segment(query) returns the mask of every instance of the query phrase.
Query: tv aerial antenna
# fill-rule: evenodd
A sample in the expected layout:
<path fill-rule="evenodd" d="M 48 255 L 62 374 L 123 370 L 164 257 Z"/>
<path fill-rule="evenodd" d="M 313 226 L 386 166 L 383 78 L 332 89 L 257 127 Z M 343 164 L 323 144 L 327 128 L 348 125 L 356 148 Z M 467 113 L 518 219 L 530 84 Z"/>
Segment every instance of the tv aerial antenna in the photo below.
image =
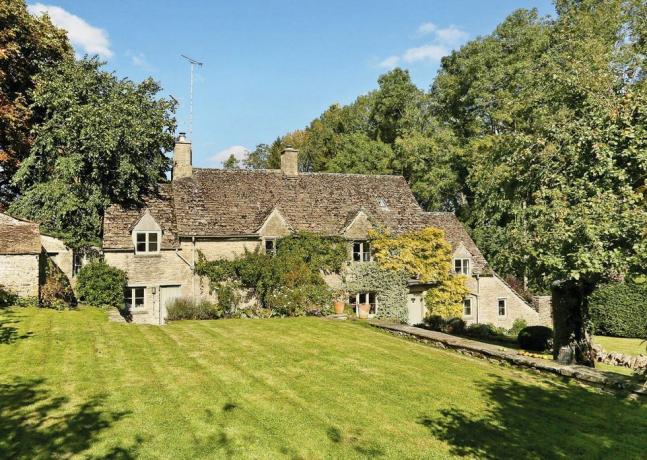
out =
<path fill-rule="evenodd" d="M 194 69 L 196 65 L 202 67 L 203 63 L 189 57 L 181 53 L 181 57 L 185 59 L 189 62 L 190 66 L 190 96 L 189 119 L 189 140 L 192 140 L 193 116 L 193 98 L 194 76 Z"/>

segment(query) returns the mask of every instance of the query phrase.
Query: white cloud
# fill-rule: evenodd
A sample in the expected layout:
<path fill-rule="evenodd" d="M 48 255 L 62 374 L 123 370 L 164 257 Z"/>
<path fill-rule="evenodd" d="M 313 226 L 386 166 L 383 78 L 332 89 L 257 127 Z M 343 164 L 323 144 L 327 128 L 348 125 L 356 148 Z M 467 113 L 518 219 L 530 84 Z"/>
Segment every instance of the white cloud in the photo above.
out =
<path fill-rule="evenodd" d="M 211 156 L 208 160 L 211 164 L 220 165 L 225 161 L 233 154 L 236 159 L 241 160 L 249 154 L 250 150 L 243 146 L 239 145 L 234 145 L 222 150 Z"/>
<path fill-rule="evenodd" d="M 379 63 L 378 65 L 385 68 L 392 69 L 396 67 L 400 61 L 400 57 L 395 55 L 386 58 Z"/>
<path fill-rule="evenodd" d="M 129 49 L 126 53 L 127 56 L 130 57 L 131 62 L 134 66 L 138 67 L 147 71 L 154 71 L 154 68 L 148 61 L 145 54 L 141 52 L 137 53 L 132 52 Z"/>
<path fill-rule="evenodd" d="M 432 44 L 408 49 L 405 51 L 402 57 L 403 61 L 410 63 L 421 61 L 439 61 L 444 56 L 448 54 L 449 50 L 445 47 Z"/>
<path fill-rule="evenodd" d="M 399 55 L 392 55 L 384 59 L 377 64 L 380 67 L 391 69 L 396 67 L 402 62 L 410 64 L 418 62 L 439 62 L 443 56 L 448 55 L 452 49 L 460 45 L 466 41 L 469 36 L 467 32 L 453 25 L 442 28 L 431 22 L 424 22 L 416 30 L 415 37 L 428 37 L 429 43 L 424 45 L 407 49 Z"/>
<path fill-rule="evenodd" d="M 38 3 L 28 6 L 29 12 L 33 15 L 37 15 L 48 14 L 54 24 L 66 30 L 70 41 L 74 46 L 82 49 L 85 53 L 93 55 L 95 54 L 105 58 L 110 58 L 113 54 L 107 32 L 105 30 L 92 26 L 80 17 L 70 13 L 61 7 Z"/>
<path fill-rule="evenodd" d="M 449 45 L 454 45 L 463 43 L 470 35 L 466 32 L 453 25 L 450 25 L 449 27 L 441 29 L 437 29 L 434 33 L 436 39 L 439 43 L 443 43 Z"/>
<path fill-rule="evenodd" d="M 422 24 L 418 27 L 416 34 L 419 36 L 423 36 L 432 33 L 438 29 L 436 25 L 431 22 L 427 22 Z"/>

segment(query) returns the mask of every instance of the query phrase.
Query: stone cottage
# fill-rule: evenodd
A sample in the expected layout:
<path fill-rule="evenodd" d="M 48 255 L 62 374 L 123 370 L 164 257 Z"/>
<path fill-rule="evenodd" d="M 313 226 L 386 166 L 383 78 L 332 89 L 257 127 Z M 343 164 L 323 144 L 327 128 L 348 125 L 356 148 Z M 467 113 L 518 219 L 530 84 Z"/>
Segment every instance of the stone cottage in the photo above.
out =
<path fill-rule="evenodd" d="M 487 267 L 486 261 L 459 221 L 450 213 L 426 213 L 420 208 L 403 177 L 389 176 L 298 172 L 297 150 L 288 148 L 282 153 L 280 170 L 228 170 L 192 168 L 191 145 L 181 133 L 175 147 L 171 182 L 160 184 L 158 193 L 145 199 L 143 207 L 129 208 L 113 205 L 105 213 L 103 228 L 103 251 L 106 263 L 126 271 L 129 281 L 123 302 L 135 322 L 164 324 L 168 303 L 179 296 L 197 299 L 209 295 L 206 283 L 193 273 L 199 251 L 208 259 L 237 257 L 246 250 L 274 251 L 276 240 L 297 231 L 340 236 L 348 240 L 350 263 L 370 263 L 371 255 L 368 233 L 371 229 L 383 228 L 394 234 L 431 226 L 443 228 L 454 250 L 455 271 L 469 275 L 471 295 L 464 301 L 464 319 L 469 322 L 488 322 L 510 328 L 515 318 L 523 318 L 530 324 L 539 323 L 539 313 L 511 289 Z M 410 324 L 421 322 L 425 314 L 422 287 L 412 282 L 408 308 Z M 350 295 L 359 303 L 371 303 L 372 310 L 379 309 L 379 294 L 360 292 Z"/>
<path fill-rule="evenodd" d="M 72 282 L 80 266 L 81 260 L 62 240 L 40 233 L 40 224 L 15 218 L 0 212 L 0 286 L 17 295 L 24 297 L 39 298 L 40 287 L 45 279 L 44 267 L 45 258 L 49 258 L 63 273 Z"/>

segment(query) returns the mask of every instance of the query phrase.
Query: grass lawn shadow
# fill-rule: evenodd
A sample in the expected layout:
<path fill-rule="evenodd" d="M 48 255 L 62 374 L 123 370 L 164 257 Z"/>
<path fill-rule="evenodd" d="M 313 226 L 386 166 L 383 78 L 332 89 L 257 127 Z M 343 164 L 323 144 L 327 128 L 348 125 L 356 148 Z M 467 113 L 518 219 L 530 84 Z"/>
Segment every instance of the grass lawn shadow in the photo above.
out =
<path fill-rule="evenodd" d="M 30 332 L 19 334 L 18 329 L 12 325 L 20 323 L 20 321 L 16 318 L 16 314 L 13 310 L 1 309 L 0 310 L 3 316 L 0 320 L 0 344 L 10 344 L 15 342 L 18 340 L 30 337 L 33 334 Z"/>
<path fill-rule="evenodd" d="M 496 377 L 494 381 L 484 382 L 482 388 L 489 401 L 488 408 L 474 413 L 451 407 L 441 410 L 440 416 L 432 417 L 422 414 L 416 422 L 426 427 L 433 436 L 448 443 L 453 454 L 487 459 L 516 458 L 641 458 L 647 448 L 647 406 L 644 401 L 632 401 L 618 395 L 597 392 L 574 385 L 552 382 L 545 385 L 528 385 L 519 381 Z"/>
<path fill-rule="evenodd" d="M 99 456 L 87 455 L 86 451 L 92 447 L 101 433 L 113 424 L 128 415 L 130 412 L 121 412 L 107 411 L 102 408 L 104 396 L 98 396 L 77 404 L 70 404 L 69 398 L 53 396 L 45 387 L 45 379 L 22 379 L 10 384 L 0 384 L 0 458 L 22 459 L 47 458 L 65 458 L 86 453 L 85 458 L 109 458 L 126 459 L 135 458 L 135 451 L 141 440 L 136 439 L 133 445 L 112 447 L 108 452 Z"/>

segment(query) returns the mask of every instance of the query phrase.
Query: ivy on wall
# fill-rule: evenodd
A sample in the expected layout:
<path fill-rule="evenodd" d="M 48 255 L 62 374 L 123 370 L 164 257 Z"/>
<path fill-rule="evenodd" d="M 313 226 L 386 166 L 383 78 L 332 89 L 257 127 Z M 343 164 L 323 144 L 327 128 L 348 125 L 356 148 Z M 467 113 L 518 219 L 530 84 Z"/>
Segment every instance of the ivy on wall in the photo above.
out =
<path fill-rule="evenodd" d="M 408 317 L 407 306 L 407 300 L 408 290 L 407 285 L 408 277 L 406 272 L 387 269 L 382 267 L 375 263 L 352 264 L 344 274 L 344 289 L 351 293 L 358 292 L 375 292 L 377 301 L 376 317 L 382 319 L 388 318 L 406 322 Z"/>
<path fill-rule="evenodd" d="M 467 277 L 452 272 L 452 248 L 445 236 L 445 232 L 441 228 L 429 227 L 418 231 L 409 232 L 396 236 L 391 236 L 385 233 L 371 232 L 371 237 L 375 259 L 379 265 L 386 269 L 404 272 L 411 279 L 415 279 L 422 283 L 429 283 L 431 286 L 424 295 L 429 316 L 440 316 L 445 319 L 462 316 L 462 303 L 464 298 L 469 292 L 466 286 Z"/>

